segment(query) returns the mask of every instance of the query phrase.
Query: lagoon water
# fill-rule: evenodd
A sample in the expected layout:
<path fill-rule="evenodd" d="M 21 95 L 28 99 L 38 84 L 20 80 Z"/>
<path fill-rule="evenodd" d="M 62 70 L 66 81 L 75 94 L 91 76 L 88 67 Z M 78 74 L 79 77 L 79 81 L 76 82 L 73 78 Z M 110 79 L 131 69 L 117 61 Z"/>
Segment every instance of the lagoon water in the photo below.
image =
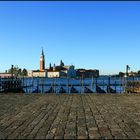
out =
<path fill-rule="evenodd" d="M 95 94 L 96 92 L 96 84 L 104 90 L 106 91 L 107 87 L 107 86 L 109 83 L 109 77 L 107 76 L 100 76 L 100 77 L 96 79 L 97 78 L 86 78 L 82 80 L 79 78 L 37 78 L 26 78 L 22 79 L 23 81 L 23 85 L 26 86 L 32 85 L 34 86 L 24 88 L 24 91 L 27 93 L 31 93 L 38 88 L 41 92 L 41 93 L 45 93 L 45 91 L 50 90 L 48 89 L 52 86 L 55 90 L 56 93 L 58 93 L 61 86 L 69 93 L 71 86 L 73 86 L 80 92 L 78 93 L 83 93 L 84 87 L 85 86 L 92 90 Z M 110 77 L 110 85 L 114 90 L 115 88 L 118 94 L 124 92 L 125 90 L 125 83 L 126 79 L 124 78 L 114 77 Z M 140 78 L 138 77 L 131 77 L 127 80 L 140 80 Z"/>

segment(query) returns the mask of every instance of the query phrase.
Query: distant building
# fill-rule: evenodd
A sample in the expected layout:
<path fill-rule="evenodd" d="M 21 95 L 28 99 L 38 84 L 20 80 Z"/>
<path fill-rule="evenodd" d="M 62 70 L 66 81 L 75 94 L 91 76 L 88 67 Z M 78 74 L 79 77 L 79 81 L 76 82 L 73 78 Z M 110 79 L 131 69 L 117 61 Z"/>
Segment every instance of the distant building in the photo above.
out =
<path fill-rule="evenodd" d="M 28 71 L 28 77 L 47 77 L 51 78 L 56 77 L 60 78 L 61 77 L 69 77 L 73 78 L 77 77 L 81 77 L 82 75 L 86 78 L 97 77 L 99 76 L 99 70 L 93 70 L 79 69 L 75 70 L 75 66 L 72 65 L 66 66 L 62 60 L 61 60 L 59 65 L 57 67 L 54 63 L 54 67 L 53 65 L 52 67 L 50 62 L 49 68 L 45 69 L 45 56 L 43 50 L 44 49 L 42 49 L 40 57 L 40 70 L 32 70 Z"/>
<path fill-rule="evenodd" d="M 64 71 L 67 75 L 67 77 L 76 77 L 76 71 L 74 66 L 72 65 L 70 66 L 65 66 L 63 67 L 67 69 L 68 70 Z"/>
<path fill-rule="evenodd" d="M 132 71 L 128 73 L 128 76 L 132 77 L 137 75 L 137 73 Z"/>
<path fill-rule="evenodd" d="M 51 63 L 49 69 L 48 68 L 47 73 L 48 77 L 52 78 L 53 77 L 75 77 L 76 75 L 76 70 L 74 69 L 75 67 L 73 65 L 67 66 L 66 67 L 61 59 L 60 64 L 59 66 L 55 66 L 55 63 L 53 67 L 51 67 Z"/>
<path fill-rule="evenodd" d="M 28 77 L 46 77 L 47 75 L 47 70 L 45 70 L 45 58 L 43 50 L 43 48 L 41 53 L 40 60 L 40 70 L 34 70 L 28 71 Z"/>
<path fill-rule="evenodd" d="M 28 77 L 46 77 L 47 76 L 47 72 L 45 71 L 35 70 L 32 70 L 28 71 Z"/>
<path fill-rule="evenodd" d="M 99 77 L 99 70 L 95 69 L 94 70 L 90 69 L 89 70 L 83 69 L 77 69 L 76 72 L 77 77 L 82 77 L 83 76 L 85 78 L 98 77 Z"/>
<path fill-rule="evenodd" d="M 47 75 L 47 77 L 51 78 L 55 77 L 59 78 L 62 77 L 66 77 L 66 74 L 63 72 L 59 70 L 48 70 Z"/>
<path fill-rule="evenodd" d="M 3 78 L 11 78 L 12 77 L 12 74 L 10 73 L 0 73 L 0 77 Z M 13 74 L 14 77 L 16 75 L 14 74 Z"/>

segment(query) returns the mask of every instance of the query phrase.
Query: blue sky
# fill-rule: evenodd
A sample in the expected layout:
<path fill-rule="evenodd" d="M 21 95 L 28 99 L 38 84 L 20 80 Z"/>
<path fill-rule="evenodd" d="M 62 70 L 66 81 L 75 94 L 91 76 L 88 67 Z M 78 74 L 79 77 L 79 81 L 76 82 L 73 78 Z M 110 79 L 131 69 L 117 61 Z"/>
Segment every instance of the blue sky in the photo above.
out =
<path fill-rule="evenodd" d="M 101 74 L 112 74 L 117 73 L 120 71 L 125 71 L 125 65 L 130 65 L 132 71 L 136 71 L 140 70 L 140 62 L 139 64 L 140 52 L 140 2 L 128 2 L 114 1 L 110 2 L 104 1 L 97 2 L 97 1 L 88 2 L 84 1 L 79 2 L 65 1 L 55 2 L 57 1 L 47 2 L 25 2 L 22 1 L 18 2 L 0 2 L 0 71 L 4 71 L 12 65 L 10 64 L 17 65 L 22 68 L 30 69 L 39 69 L 39 59 L 41 51 L 41 47 L 43 47 L 46 60 L 46 68 L 50 63 L 58 65 L 61 59 L 62 59 L 66 65 L 74 64 L 76 68 L 99 69 Z"/>

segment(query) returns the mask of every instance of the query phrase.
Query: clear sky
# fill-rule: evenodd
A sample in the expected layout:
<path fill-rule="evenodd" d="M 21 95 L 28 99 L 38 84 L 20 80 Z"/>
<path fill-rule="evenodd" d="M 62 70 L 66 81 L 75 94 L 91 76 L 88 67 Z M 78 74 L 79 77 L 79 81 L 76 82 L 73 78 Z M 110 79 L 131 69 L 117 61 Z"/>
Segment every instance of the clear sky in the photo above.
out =
<path fill-rule="evenodd" d="M 140 70 L 140 2 L 130 2 L 114 1 L 110 2 L 104 1 L 97 2 L 97 1 L 88 2 L 84 1 L 79 2 L 65 1 L 55 2 L 57 1 L 47 2 L 25 2 L 21 1 L 17 2 L 1 2 L 0 3 L 0 70 L 1 72 L 11 67 L 11 64 L 17 65 L 21 68 L 25 68 L 29 70 L 35 69 L 39 69 L 39 60 L 41 51 L 41 47 L 43 47 L 46 60 L 46 67 L 48 67 L 50 62 L 57 65 L 60 61 L 62 59 L 66 65 L 74 64 L 76 68 L 99 69 L 101 74 L 112 74 L 117 73 L 120 71 L 125 71 L 125 67 L 128 63 L 132 71 L 136 71 Z"/>

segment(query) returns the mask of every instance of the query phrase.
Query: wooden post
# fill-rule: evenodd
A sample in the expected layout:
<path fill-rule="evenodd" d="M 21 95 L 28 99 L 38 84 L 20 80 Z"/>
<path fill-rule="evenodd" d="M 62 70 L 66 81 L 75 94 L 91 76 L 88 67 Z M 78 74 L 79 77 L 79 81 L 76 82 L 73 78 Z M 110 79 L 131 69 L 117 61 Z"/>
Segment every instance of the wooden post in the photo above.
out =
<path fill-rule="evenodd" d="M 28 93 L 27 88 L 27 81 L 28 81 L 26 77 L 26 81 L 25 79 L 26 83 L 25 87 L 26 85 L 26 93 Z M 24 77 L 24 76 L 23 75 L 23 77 Z"/>
<path fill-rule="evenodd" d="M 39 75 L 37 78 L 37 92 L 39 92 Z"/>
<path fill-rule="evenodd" d="M 34 82 L 34 77 L 32 77 L 32 90 L 33 92 Z"/>
<path fill-rule="evenodd" d="M 116 87 L 116 78 L 115 80 L 115 90 L 117 94 Z"/>
<path fill-rule="evenodd" d="M 95 79 L 95 84 L 97 89 L 97 76 Z M 96 88 L 96 92 L 97 94 L 97 90 Z"/>
<path fill-rule="evenodd" d="M 2 86 L 1 77 L 0 75 L 0 92 L 2 90 Z"/>
<path fill-rule="evenodd" d="M 22 87 L 24 90 L 23 86 L 24 88 L 24 75 L 22 78 Z"/>
<path fill-rule="evenodd" d="M 54 78 L 53 76 L 52 87 L 54 92 L 55 88 L 54 90 L 55 87 L 55 85 L 54 81 L 55 83 Z"/>
<path fill-rule="evenodd" d="M 13 88 L 13 64 L 11 67 L 11 73 L 12 83 L 11 87 Z"/>
<path fill-rule="evenodd" d="M 102 83 L 103 85 L 103 91 L 104 89 L 104 78 Z"/>
<path fill-rule="evenodd" d="M 84 87 L 84 74 L 82 74 L 82 89 L 84 94 L 84 89 L 83 91 Z"/>
<path fill-rule="evenodd" d="M 129 74 L 128 76 L 128 70 L 130 70 L 130 68 L 127 64 L 126 67 L 126 73 L 125 86 L 125 93 L 128 93 L 126 91 L 128 78 Z"/>
<path fill-rule="evenodd" d="M 133 86 L 133 94 L 134 92 L 134 88 L 137 88 L 133 85 L 135 85 L 134 81 L 135 83 L 134 79 L 134 75 L 133 77 L 133 82 L 132 80 L 133 84 L 132 82 Z"/>
<path fill-rule="evenodd" d="M 83 91 L 83 74 L 82 72 L 81 79 L 81 94 Z"/>
<path fill-rule="evenodd" d="M 93 75 L 92 75 L 91 88 L 91 89 L 93 92 L 94 94 L 94 84 Z"/>
<path fill-rule="evenodd" d="M 108 82 L 108 88 L 109 90 L 108 90 L 110 94 L 110 76 L 109 75 Z"/>
<path fill-rule="evenodd" d="M 42 89 L 41 91 L 43 94 L 44 90 L 43 92 L 44 81 L 44 77 L 41 77 L 41 85 Z"/>
<path fill-rule="evenodd" d="M 69 77 L 67 75 L 67 82 L 68 94 L 69 92 Z"/>

